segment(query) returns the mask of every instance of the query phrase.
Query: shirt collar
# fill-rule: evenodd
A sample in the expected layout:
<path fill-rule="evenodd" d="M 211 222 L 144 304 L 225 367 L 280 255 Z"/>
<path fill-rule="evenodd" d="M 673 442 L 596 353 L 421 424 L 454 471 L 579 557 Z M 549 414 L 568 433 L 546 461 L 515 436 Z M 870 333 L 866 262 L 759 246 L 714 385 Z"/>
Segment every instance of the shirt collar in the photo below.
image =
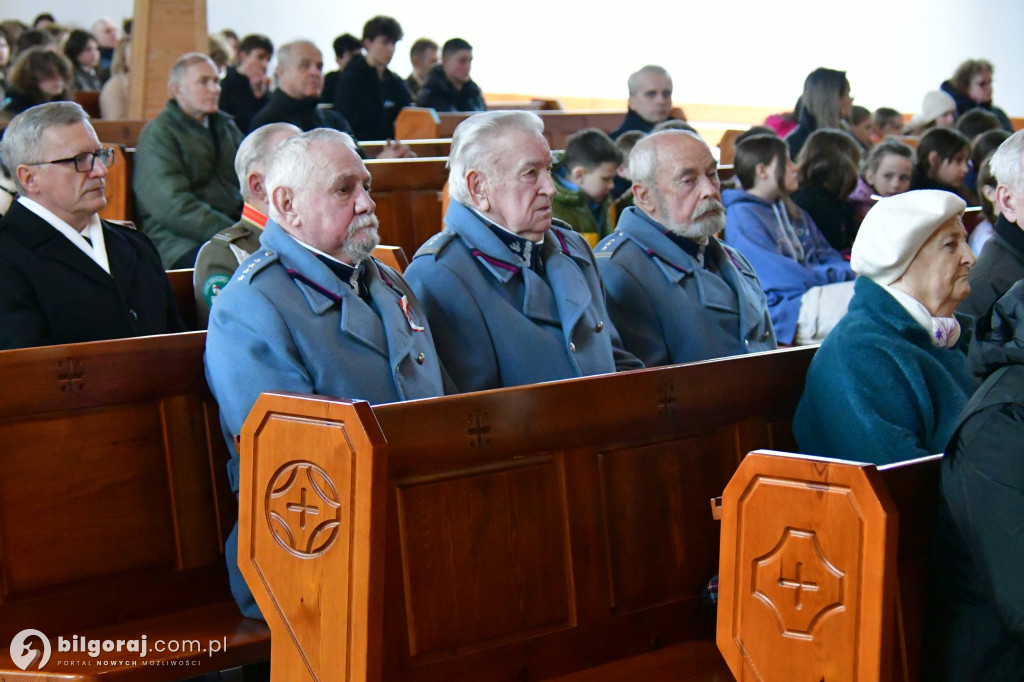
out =
<path fill-rule="evenodd" d="M 52 226 L 110 275 L 110 268 L 106 250 L 101 220 L 97 214 L 93 214 L 85 228 L 80 232 L 71 226 L 42 205 L 27 197 L 22 196 L 17 199 L 24 207 Z"/>
<path fill-rule="evenodd" d="M 474 207 L 467 207 L 485 223 L 493 234 L 513 253 L 521 257 L 527 267 L 541 274 L 543 273 L 542 247 L 544 241 L 534 242 L 517 234 L 491 220 Z"/>
<path fill-rule="evenodd" d="M 268 217 L 258 209 L 248 202 L 243 202 L 242 219 L 243 219 L 261 229 L 265 228 Z"/>

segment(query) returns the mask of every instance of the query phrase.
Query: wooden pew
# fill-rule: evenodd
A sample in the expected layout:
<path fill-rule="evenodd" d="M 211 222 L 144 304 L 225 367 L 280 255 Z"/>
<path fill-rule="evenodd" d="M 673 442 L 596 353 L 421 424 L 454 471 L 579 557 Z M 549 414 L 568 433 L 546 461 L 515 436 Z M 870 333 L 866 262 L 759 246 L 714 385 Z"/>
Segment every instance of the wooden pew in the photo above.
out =
<path fill-rule="evenodd" d="M 409 146 L 418 157 L 448 157 L 450 150 L 451 138 L 443 138 L 441 139 L 418 139 L 400 140 L 405 144 Z M 371 158 L 376 158 L 383 148 L 388 143 L 385 141 L 361 141 L 360 144 L 367 152 Z"/>
<path fill-rule="evenodd" d="M 105 180 L 105 187 L 107 203 L 104 209 L 99 212 L 100 217 L 108 220 L 129 221 L 133 220 L 134 210 L 134 198 L 131 181 L 131 155 L 127 154 L 125 148 L 122 144 L 105 140 L 101 137 L 101 145 L 115 149 L 115 162 L 107 168 L 107 176 Z"/>
<path fill-rule="evenodd" d="M 315 679 L 364 681 L 539 680 L 567 676 L 563 682 L 623 679 L 642 671 L 645 681 L 730 678 L 712 642 L 715 610 L 702 605 L 699 594 L 718 567 L 718 526 L 707 513 L 707 498 L 719 494 L 745 453 L 758 447 L 792 447 L 790 423 L 814 347 L 663 368 L 379 406 L 324 397 L 263 394 L 248 417 L 241 436 L 240 566 L 274 632 L 272 659 L 274 682 Z"/>
<path fill-rule="evenodd" d="M 92 118 L 90 123 L 96 132 L 98 139 L 104 142 L 120 144 L 127 148 L 135 148 L 141 131 L 149 119 L 108 119 Z"/>
<path fill-rule="evenodd" d="M 580 111 L 540 110 L 534 112 L 544 120 L 544 134 L 552 149 L 564 149 L 569 136 L 581 129 L 593 127 L 609 132 L 618 127 L 625 117 L 625 111 Z M 436 138 L 450 138 L 458 124 L 469 117 L 473 113 L 440 113 L 428 108 L 408 107 L 400 110 L 395 125 L 397 139 Z M 682 111 L 675 109 L 673 115 L 680 116 Z"/>
<path fill-rule="evenodd" d="M 194 268 L 168 270 L 167 275 L 178 307 L 179 313 L 187 329 L 192 330 L 199 330 L 194 291 Z"/>
<path fill-rule="evenodd" d="M 372 197 L 376 205 L 376 214 L 380 222 L 380 234 L 382 243 L 399 246 L 410 258 L 424 242 L 442 229 L 441 191 L 447 180 L 446 157 L 428 157 L 413 159 L 370 160 L 365 163 L 371 175 Z"/>
<path fill-rule="evenodd" d="M 867 464 L 773 452 L 748 454 L 723 494 L 719 602 L 718 645 L 737 680 L 785 681 L 804 680 L 918 680 L 930 550 L 939 501 L 939 469 L 941 455 L 880 467 Z"/>
<path fill-rule="evenodd" d="M 238 509 L 226 477 L 227 454 L 218 423 L 217 409 L 205 383 L 203 364 L 205 332 L 4 351 L 0 354 L 0 548 L 0 641 L 6 648 L 17 632 L 30 627 L 46 634 L 52 646 L 52 659 L 41 671 L 16 669 L 7 648 L 0 650 L 0 679 L 13 679 L 144 680 L 174 680 L 269 658 L 269 632 L 263 623 L 242 618 L 229 593 L 222 548 Z M 137 655 L 105 653 L 96 661 L 86 653 L 58 652 L 58 635 L 68 640 L 77 635 L 92 639 L 139 639 L 145 634 L 151 646 L 142 666 Z M 225 642 L 224 651 L 156 652 L 157 639 Z M 152 666 L 161 661 L 175 665 Z"/>

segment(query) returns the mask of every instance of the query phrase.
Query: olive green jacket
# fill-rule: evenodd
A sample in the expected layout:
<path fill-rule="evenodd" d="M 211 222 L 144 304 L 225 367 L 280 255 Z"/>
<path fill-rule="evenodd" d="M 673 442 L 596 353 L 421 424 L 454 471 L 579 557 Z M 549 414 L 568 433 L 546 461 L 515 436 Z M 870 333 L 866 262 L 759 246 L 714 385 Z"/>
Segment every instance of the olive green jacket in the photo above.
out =
<path fill-rule="evenodd" d="M 146 125 L 140 134 L 134 159 L 133 186 L 138 216 L 142 229 L 157 246 L 166 268 L 190 251 L 197 248 L 218 232 L 233 225 L 240 217 L 242 204 L 237 177 L 234 170 L 234 158 L 243 136 L 231 117 L 221 112 L 209 115 L 208 128 L 184 113 L 173 99 L 162 112 Z"/>

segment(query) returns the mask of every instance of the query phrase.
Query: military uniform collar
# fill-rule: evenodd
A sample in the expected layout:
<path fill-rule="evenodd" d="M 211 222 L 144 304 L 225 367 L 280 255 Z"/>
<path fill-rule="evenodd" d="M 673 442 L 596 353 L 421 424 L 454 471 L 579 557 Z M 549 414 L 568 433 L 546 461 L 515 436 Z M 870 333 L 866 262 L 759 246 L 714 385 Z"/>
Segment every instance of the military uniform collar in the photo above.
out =
<path fill-rule="evenodd" d="M 474 258 L 483 264 L 497 279 L 506 282 L 525 268 L 529 270 L 529 264 L 523 255 L 512 250 L 507 244 L 490 226 L 490 222 L 475 210 L 452 199 L 449 204 L 446 226 L 461 238 Z M 559 225 L 553 224 L 552 228 L 547 231 L 542 242 L 536 244 L 529 242 L 545 263 L 558 254 L 570 257 L 582 267 L 589 265 L 590 261 L 586 254 L 578 253 L 561 234 Z M 519 240 L 528 241 L 509 232 L 507 234 Z"/>
<path fill-rule="evenodd" d="M 258 209 L 248 202 L 243 202 L 242 219 L 254 226 L 262 230 L 266 225 L 268 217 Z"/>

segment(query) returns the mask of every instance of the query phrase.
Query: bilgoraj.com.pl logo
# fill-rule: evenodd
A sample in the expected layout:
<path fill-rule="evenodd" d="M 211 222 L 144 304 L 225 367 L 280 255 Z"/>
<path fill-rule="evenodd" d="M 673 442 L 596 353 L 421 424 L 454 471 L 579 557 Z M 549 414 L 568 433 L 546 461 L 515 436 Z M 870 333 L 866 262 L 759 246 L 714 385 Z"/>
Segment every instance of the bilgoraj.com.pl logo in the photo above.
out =
<path fill-rule="evenodd" d="M 56 665 L 73 667 L 115 664 L 123 666 L 148 665 L 166 665 L 197 666 L 201 663 L 195 656 L 202 653 L 211 656 L 227 650 L 227 638 L 206 641 L 205 647 L 200 640 L 149 640 L 145 634 L 136 639 L 91 639 L 77 634 L 68 638 L 61 636 L 57 637 L 56 651 L 52 650 L 49 638 L 37 629 L 25 629 L 14 636 L 9 651 L 13 662 L 21 670 L 40 670 L 51 660 L 51 654 L 56 653 Z M 145 660 L 149 652 L 158 652 L 158 658 L 152 661 Z M 71 654 L 71 657 L 61 657 L 61 653 Z M 74 654 L 85 654 L 85 659 Z"/>

